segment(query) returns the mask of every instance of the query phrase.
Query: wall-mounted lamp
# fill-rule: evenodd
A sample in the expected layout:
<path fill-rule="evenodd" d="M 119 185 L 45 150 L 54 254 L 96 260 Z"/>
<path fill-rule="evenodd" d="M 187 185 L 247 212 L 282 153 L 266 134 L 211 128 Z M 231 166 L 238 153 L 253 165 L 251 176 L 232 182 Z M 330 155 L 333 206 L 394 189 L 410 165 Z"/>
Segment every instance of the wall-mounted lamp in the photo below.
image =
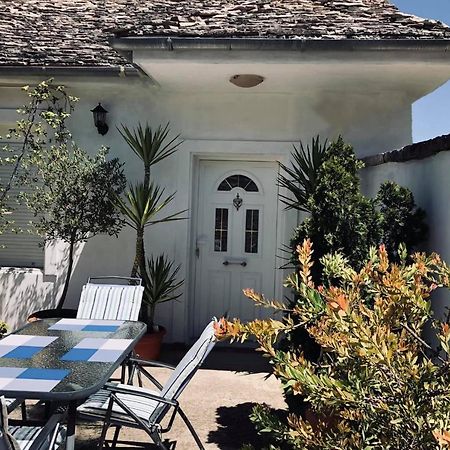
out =
<path fill-rule="evenodd" d="M 94 124 L 97 129 L 99 134 L 104 135 L 108 132 L 109 127 L 106 123 L 106 114 L 109 112 L 101 106 L 100 102 L 95 108 L 90 111 L 93 113 L 94 120 Z"/>

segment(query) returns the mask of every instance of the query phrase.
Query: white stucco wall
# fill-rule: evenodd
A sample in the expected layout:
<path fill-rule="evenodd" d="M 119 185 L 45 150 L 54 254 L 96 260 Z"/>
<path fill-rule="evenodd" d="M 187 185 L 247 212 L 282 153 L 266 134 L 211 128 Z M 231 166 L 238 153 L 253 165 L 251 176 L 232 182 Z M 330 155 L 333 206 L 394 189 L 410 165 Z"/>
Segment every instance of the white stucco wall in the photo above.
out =
<path fill-rule="evenodd" d="M 287 163 L 292 142 L 307 142 L 316 134 L 332 139 L 339 134 L 354 145 L 360 156 L 402 146 L 411 141 L 411 104 L 415 97 L 401 89 L 401 80 L 397 81 L 399 90 L 372 90 L 363 79 L 360 86 L 353 79 L 353 87 L 276 92 L 233 90 L 215 91 L 171 89 L 154 86 L 146 78 L 78 79 L 55 80 L 65 83 L 70 93 L 81 98 L 71 121 L 74 138 L 80 146 L 93 151 L 101 145 L 110 146 L 112 155 L 126 162 L 125 171 L 131 181 L 142 175 L 140 162 L 127 147 L 116 129 L 121 123 L 133 126 L 139 121 L 155 126 L 170 121 L 171 129 L 185 140 L 178 154 L 154 167 L 153 176 L 168 192 L 177 191 L 176 199 L 170 207 L 172 211 L 192 209 L 194 199 L 191 192 L 198 157 L 242 159 L 282 160 Z M 23 323 L 28 313 L 55 301 L 63 282 L 63 247 L 57 245 L 47 252 L 44 270 L 0 270 L 0 318 L 7 321 L 13 328 Z M 158 306 L 157 320 L 169 329 L 168 341 L 186 341 L 189 337 L 190 303 L 194 229 L 190 220 L 154 226 L 146 235 L 147 254 L 164 252 L 182 266 L 181 276 L 187 280 L 180 301 Z M 125 228 L 118 239 L 102 236 L 95 237 L 80 248 L 66 304 L 76 307 L 82 286 L 90 275 L 129 275 L 134 253 L 134 234 Z M 15 80 L 14 87 L 5 87 L 13 81 L 5 78 L 0 86 L 0 112 L 19 106 L 23 100 Z M 421 187 L 416 185 L 418 204 L 428 203 L 426 208 L 434 223 L 450 219 L 439 208 L 438 199 L 445 194 L 436 192 L 437 197 L 420 197 Z M 109 133 L 101 137 L 94 127 L 90 110 L 100 101 L 108 111 Z M 279 243 L 287 242 L 297 218 L 282 212 Z M 420 170 L 444 170 L 443 166 L 429 161 Z M 388 168 L 388 177 L 406 177 L 401 170 Z M 371 177 L 375 182 L 386 175 L 375 172 Z M 397 180 L 406 185 L 415 178 Z M 450 239 L 443 247 L 450 252 Z M 281 273 L 278 282 L 281 294 Z M 442 237 L 436 236 L 433 245 Z"/>
<path fill-rule="evenodd" d="M 364 169 L 363 176 L 365 192 L 374 196 L 381 183 L 388 180 L 392 180 L 408 188 L 412 191 L 417 205 L 424 209 L 426 213 L 426 221 L 429 227 L 429 236 L 427 241 L 422 245 L 420 250 L 439 253 L 445 261 L 450 262 L 450 235 L 449 231 L 450 217 L 450 211 L 448 207 L 450 191 L 450 180 L 449 176 L 450 160 L 450 152 L 442 152 L 434 156 L 425 159 L 400 163 L 390 163 Z M 440 290 L 433 294 L 433 309 L 439 318 L 448 313 L 447 309 L 450 305 L 450 297 L 446 291 Z"/>

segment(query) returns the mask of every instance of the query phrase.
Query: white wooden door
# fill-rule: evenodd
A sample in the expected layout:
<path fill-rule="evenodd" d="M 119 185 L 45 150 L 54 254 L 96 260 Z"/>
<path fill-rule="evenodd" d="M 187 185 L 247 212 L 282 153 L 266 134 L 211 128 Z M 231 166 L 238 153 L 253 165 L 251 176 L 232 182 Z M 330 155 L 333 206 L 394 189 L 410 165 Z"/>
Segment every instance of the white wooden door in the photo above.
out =
<path fill-rule="evenodd" d="M 199 171 L 198 213 L 197 220 L 195 288 L 193 318 L 193 337 L 198 336 L 211 318 L 225 316 L 230 318 L 237 317 L 244 321 L 262 317 L 266 312 L 255 306 L 253 302 L 245 297 L 241 291 L 245 288 L 252 288 L 270 297 L 274 296 L 275 282 L 277 218 L 277 164 L 273 162 L 215 161 L 201 161 Z"/>

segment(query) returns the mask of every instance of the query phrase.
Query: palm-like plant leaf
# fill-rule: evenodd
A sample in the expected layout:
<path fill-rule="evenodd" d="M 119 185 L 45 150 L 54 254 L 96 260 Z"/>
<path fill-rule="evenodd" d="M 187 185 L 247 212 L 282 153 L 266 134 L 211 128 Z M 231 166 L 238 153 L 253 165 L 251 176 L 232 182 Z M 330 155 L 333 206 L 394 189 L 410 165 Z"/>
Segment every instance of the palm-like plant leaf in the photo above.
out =
<path fill-rule="evenodd" d="M 184 280 L 177 281 L 177 276 L 180 269 L 180 265 L 174 266 L 174 263 L 167 258 L 163 253 L 155 259 L 152 257 L 147 260 L 147 269 L 145 273 L 141 274 L 145 286 L 144 299 L 147 303 L 152 304 L 162 303 L 176 299 L 182 294 L 175 292 L 183 285 Z"/>
<path fill-rule="evenodd" d="M 132 130 L 122 124 L 119 132 L 134 152 L 143 162 L 146 169 L 173 154 L 178 148 L 182 142 L 177 142 L 179 134 L 165 142 L 170 132 L 168 123 L 163 128 L 160 124 L 154 132 L 147 123 L 144 128 L 140 123 L 137 128 Z"/>
<path fill-rule="evenodd" d="M 285 188 L 292 194 L 294 198 L 280 194 L 280 200 L 286 205 L 286 209 L 294 209 L 309 212 L 308 205 L 308 199 L 314 191 L 316 186 L 319 169 L 324 160 L 325 154 L 328 148 L 327 140 L 321 145 L 319 136 L 312 139 L 311 147 L 307 144 L 306 151 L 301 141 L 299 147 L 294 146 L 294 149 L 291 154 L 293 160 L 292 167 L 288 167 L 281 163 L 280 166 L 284 173 L 280 173 L 278 177 L 278 185 Z"/>
<path fill-rule="evenodd" d="M 184 210 L 159 218 L 154 217 L 174 199 L 174 193 L 164 197 L 164 190 L 152 183 L 147 188 L 142 182 L 135 185 L 130 185 L 129 189 L 126 193 L 124 198 L 120 197 L 116 197 L 116 205 L 125 217 L 126 223 L 136 230 L 153 224 L 184 219 L 178 216 L 186 211 Z"/>

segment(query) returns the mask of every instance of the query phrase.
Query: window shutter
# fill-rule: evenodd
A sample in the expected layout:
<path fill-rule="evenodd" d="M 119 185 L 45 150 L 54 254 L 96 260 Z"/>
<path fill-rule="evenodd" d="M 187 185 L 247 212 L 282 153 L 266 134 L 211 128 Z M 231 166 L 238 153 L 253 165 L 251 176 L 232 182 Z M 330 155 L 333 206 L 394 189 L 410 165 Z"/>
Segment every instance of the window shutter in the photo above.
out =
<path fill-rule="evenodd" d="M 15 196 L 21 191 L 27 190 L 23 188 L 21 190 L 14 186 L 9 192 L 14 211 L 9 218 L 15 222 L 13 226 L 24 231 L 19 233 L 6 232 L 0 235 L 0 246 L 6 248 L 0 248 L 0 267 L 44 268 L 44 249 L 38 245 L 43 241 L 41 237 L 28 232 L 30 228 L 29 221 L 33 219 L 33 213 L 23 204 L 16 204 L 14 200 Z M 0 179 L 2 184 L 7 182 L 13 169 L 13 165 L 0 165 Z M 0 147 L 4 147 L 5 143 L 0 141 Z"/>

